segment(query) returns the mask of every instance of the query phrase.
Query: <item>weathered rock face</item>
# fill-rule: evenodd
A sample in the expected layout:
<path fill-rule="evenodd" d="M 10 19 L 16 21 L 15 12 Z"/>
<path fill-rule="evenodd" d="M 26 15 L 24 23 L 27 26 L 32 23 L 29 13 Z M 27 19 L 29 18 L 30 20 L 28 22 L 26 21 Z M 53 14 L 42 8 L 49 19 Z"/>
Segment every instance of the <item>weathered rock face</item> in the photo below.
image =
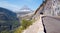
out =
<path fill-rule="evenodd" d="M 44 14 L 46 15 L 55 16 L 59 16 L 60 8 L 60 0 L 47 0 L 46 5 L 44 7 L 44 12 L 45 10 Z"/>
<path fill-rule="evenodd" d="M 16 13 L 13 12 L 7 9 L 0 7 L 0 31 L 5 30 L 10 30 L 16 28 L 19 24 L 18 19 Z"/>
<path fill-rule="evenodd" d="M 41 5 L 39 8 L 38 10 L 37 8 L 37 12 L 35 14 L 39 13 L 40 12 L 41 13 L 42 11 L 42 14 L 50 16 L 60 16 L 60 0 L 45 0 Z M 41 8 L 42 6 L 42 10 Z M 41 9 L 41 10 L 40 11 L 40 9 Z"/>

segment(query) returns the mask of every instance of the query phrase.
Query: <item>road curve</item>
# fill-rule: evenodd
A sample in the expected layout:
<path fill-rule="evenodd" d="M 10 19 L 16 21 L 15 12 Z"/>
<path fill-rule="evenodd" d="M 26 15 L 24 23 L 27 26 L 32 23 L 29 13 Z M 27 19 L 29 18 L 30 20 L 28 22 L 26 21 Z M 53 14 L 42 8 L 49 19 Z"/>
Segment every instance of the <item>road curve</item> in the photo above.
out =
<path fill-rule="evenodd" d="M 60 33 L 60 18 L 48 17 L 49 16 L 41 18 L 43 19 L 43 24 L 44 22 L 45 28 L 47 33 Z"/>

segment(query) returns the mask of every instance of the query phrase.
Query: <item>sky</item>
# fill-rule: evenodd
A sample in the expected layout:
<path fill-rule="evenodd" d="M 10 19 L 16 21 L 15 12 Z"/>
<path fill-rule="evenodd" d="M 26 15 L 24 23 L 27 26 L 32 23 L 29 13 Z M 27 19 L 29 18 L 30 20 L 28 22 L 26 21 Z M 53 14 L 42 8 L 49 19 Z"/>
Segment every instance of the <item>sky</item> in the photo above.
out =
<path fill-rule="evenodd" d="M 24 6 L 28 6 L 30 9 L 35 10 L 42 4 L 43 0 L 0 0 L 0 7 L 6 8 L 14 11 L 15 12 L 22 8 Z"/>

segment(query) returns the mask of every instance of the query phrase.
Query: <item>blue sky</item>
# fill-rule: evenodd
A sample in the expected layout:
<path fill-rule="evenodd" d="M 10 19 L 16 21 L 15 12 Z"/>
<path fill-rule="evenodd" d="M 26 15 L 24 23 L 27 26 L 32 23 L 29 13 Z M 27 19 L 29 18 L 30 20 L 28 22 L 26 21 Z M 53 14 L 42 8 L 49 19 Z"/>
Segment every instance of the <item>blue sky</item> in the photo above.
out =
<path fill-rule="evenodd" d="M 40 5 L 43 1 L 44 0 L 0 0 L 0 7 L 3 7 L 11 10 L 16 11 L 23 7 L 25 5 L 26 5 L 33 10 L 36 10 Z"/>

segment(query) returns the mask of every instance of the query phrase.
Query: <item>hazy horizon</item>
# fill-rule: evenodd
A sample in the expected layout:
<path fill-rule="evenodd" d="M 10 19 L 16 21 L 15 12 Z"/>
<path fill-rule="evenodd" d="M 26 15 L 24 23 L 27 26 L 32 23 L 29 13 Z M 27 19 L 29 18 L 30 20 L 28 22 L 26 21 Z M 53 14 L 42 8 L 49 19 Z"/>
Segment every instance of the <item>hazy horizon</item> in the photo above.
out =
<path fill-rule="evenodd" d="M 35 10 L 40 6 L 43 1 L 44 0 L 0 0 L 0 7 L 6 8 L 12 10 L 16 12 L 18 10 L 25 6 L 28 6 L 30 9 Z"/>

